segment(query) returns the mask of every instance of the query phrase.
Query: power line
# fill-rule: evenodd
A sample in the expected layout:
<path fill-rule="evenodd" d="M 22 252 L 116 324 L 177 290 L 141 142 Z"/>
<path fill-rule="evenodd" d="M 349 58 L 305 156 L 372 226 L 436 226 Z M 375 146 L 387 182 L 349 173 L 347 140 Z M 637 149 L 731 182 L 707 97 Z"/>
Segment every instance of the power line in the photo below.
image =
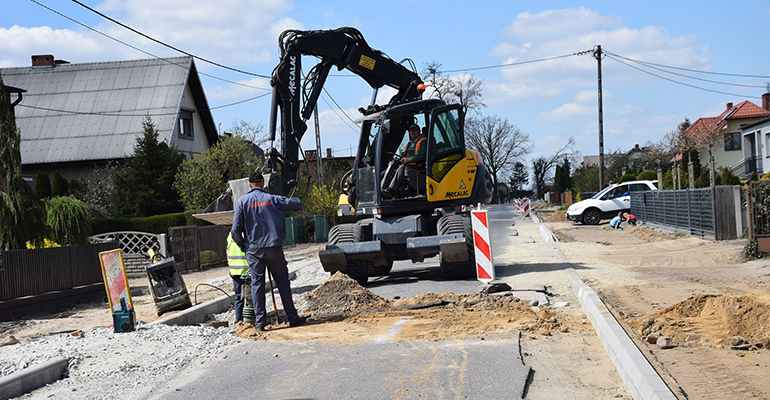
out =
<path fill-rule="evenodd" d="M 673 66 L 638 60 L 633 59 L 609 52 L 606 51 L 604 52 L 626 60 L 642 64 L 646 64 L 653 65 L 665 68 L 680 70 L 691 72 L 706 74 L 728 76 L 749 78 L 753 78 L 770 79 L 770 76 L 766 75 L 761 75 L 739 74 L 733 73 L 715 72 L 699 70 Z"/>
<path fill-rule="evenodd" d="M 658 64 L 635 60 L 620 56 L 614 53 L 605 51 L 607 54 L 633 62 L 637 63 L 644 66 L 648 68 L 654 69 L 662 72 L 687 78 L 715 84 L 725 85 L 732 86 L 754 88 L 765 88 L 765 85 L 756 85 L 740 84 L 728 82 L 711 80 L 675 72 L 666 70 L 666 69 L 656 66 L 660 64 Z"/>
<path fill-rule="evenodd" d="M 180 49 L 150 36 L 139 31 L 112 18 L 84 4 L 77 0 L 71 0 L 71 1 L 108 20 L 120 26 L 152 41 L 176 51 L 192 57 L 201 61 L 226 69 L 248 75 L 260 77 L 269 79 L 270 77 L 266 75 L 258 74 L 231 67 L 225 65 L 193 54 Z"/>
<path fill-rule="evenodd" d="M 470 71 L 491 69 L 522 65 L 564 58 L 574 56 L 578 56 L 586 53 L 590 51 L 582 51 L 569 54 L 538 59 L 525 61 L 488 66 L 459 69 L 439 71 L 436 72 L 444 73 L 465 72 Z"/>
<path fill-rule="evenodd" d="M 608 58 L 612 59 L 615 61 L 644 73 L 648 74 L 667 81 L 696 89 L 714 93 L 727 95 L 739 97 L 761 98 L 757 96 L 747 96 L 739 94 L 732 93 L 714 90 L 678 81 L 673 79 L 662 76 L 629 64 L 605 52 Z"/>
<path fill-rule="evenodd" d="M 32 2 L 66 19 L 96 33 L 121 44 L 132 49 L 160 60 L 162 60 L 170 64 L 178 66 L 186 69 L 187 65 L 177 64 L 165 58 L 161 57 L 113 37 L 96 29 L 91 27 L 72 18 L 35 0 L 29 0 Z M 209 74 L 200 71 L 199 74 L 214 79 L 240 86 L 261 90 L 271 90 L 246 84 L 229 80 Z"/>
<path fill-rule="evenodd" d="M 20 103 L 16 107 L 23 107 L 33 109 L 63 113 L 58 115 L 54 115 L 52 116 L 72 115 L 92 115 L 99 116 L 122 117 L 135 117 L 154 116 L 177 115 L 179 112 L 157 113 L 131 114 L 124 113 L 119 110 L 115 111 L 95 112 L 85 112 L 66 110 L 43 107 L 28 105 Z M 47 117 L 52 115 L 39 116 L 42 117 Z"/>

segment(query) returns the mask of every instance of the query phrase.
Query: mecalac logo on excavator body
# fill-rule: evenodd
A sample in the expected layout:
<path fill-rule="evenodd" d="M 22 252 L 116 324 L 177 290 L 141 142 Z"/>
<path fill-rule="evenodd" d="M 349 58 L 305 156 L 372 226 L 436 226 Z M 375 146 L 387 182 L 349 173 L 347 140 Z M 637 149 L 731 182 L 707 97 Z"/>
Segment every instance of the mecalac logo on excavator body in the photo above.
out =
<path fill-rule="evenodd" d="M 464 197 L 468 196 L 468 190 L 460 190 L 462 191 L 447 192 L 445 196 L 445 198 L 449 199 L 457 197 Z"/>
<path fill-rule="evenodd" d="M 296 62 L 296 56 L 291 56 L 290 58 L 289 81 L 288 88 L 292 96 L 295 97 L 296 87 L 296 75 L 297 71 Z"/>

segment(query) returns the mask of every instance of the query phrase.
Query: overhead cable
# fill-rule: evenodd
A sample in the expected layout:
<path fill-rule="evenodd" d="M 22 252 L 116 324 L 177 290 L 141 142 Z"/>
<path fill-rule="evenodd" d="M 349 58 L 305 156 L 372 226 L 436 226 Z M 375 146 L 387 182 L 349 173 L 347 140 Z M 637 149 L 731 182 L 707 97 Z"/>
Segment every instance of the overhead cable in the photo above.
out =
<path fill-rule="evenodd" d="M 269 76 L 250 72 L 225 65 L 193 54 L 154 38 L 135 29 L 112 18 L 84 4 L 77 0 L 71 0 L 71 1 L 108 20 L 120 26 L 152 41 L 176 51 L 192 57 L 201 61 L 226 69 L 248 75 L 260 77 L 269 79 Z"/>

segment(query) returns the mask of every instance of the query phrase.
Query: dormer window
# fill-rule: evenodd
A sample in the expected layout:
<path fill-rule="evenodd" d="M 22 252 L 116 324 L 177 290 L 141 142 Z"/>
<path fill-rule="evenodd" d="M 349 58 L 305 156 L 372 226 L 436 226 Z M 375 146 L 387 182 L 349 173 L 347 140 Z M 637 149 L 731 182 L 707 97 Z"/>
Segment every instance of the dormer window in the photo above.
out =
<path fill-rule="evenodd" d="M 194 110 L 184 108 L 180 110 L 178 123 L 179 129 L 179 137 L 183 138 L 194 139 L 193 124 L 193 114 Z"/>

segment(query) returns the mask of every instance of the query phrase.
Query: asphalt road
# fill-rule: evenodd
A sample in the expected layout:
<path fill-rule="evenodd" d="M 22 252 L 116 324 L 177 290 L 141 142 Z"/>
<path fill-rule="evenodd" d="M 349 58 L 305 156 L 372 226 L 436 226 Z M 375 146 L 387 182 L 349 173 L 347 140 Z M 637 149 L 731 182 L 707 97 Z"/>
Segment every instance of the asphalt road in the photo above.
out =
<path fill-rule="evenodd" d="M 475 338 L 462 340 L 389 342 L 375 339 L 367 343 L 343 346 L 320 343 L 281 343 L 261 341 L 248 342 L 231 350 L 215 361 L 187 370 L 165 386 L 155 391 L 155 399 L 257 398 L 262 399 L 409 399 L 417 398 L 440 399 L 474 398 L 481 399 L 522 398 L 530 368 L 522 363 L 519 339 L 483 340 Z M 467 293 L 480 291 L 485 285 L 476 280 L 448 281 L 441 279 L 437 257 L 419 264 L 403 261 L 395 262 L 390 276 L 372 278 L 366 288 L 385 298 L 405 298 L 428 293 Z M 493 254 L 498 247 L 513 245 L 508 230 L 513 222 L 514 214 L 509 206 L 490 209 L 491 228 L 495 234 L 492 241 Z"/>

